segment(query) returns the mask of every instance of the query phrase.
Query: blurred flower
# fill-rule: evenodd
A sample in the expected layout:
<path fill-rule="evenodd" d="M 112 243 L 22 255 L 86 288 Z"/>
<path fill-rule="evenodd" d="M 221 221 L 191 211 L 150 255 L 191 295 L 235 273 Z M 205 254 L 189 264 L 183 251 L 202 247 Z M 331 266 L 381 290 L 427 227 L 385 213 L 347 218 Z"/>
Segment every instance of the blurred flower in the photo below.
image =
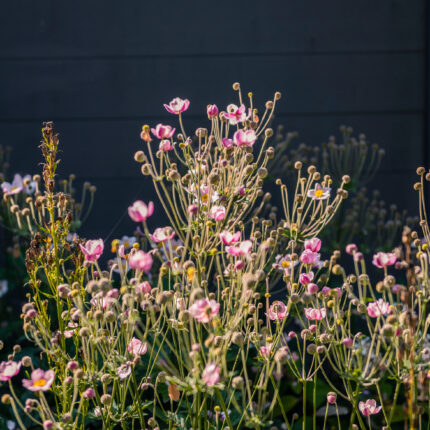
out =
<path fill-rule="evenodd" d="M 224 219 L 226 215 L 226 211 L 225 207 L 221 206 L 215 206 L 217 205 L 213 206 L 212 205 L 209 216 L 216 221 L 220 221 Z"/>
<path fill-rule="evenodd" d="M 136 222 L 140 222 L 144 221 L 153 214 L 154 207 L 153 202 L 149 202 L 147 206 L 143 201 L 139 200 L 133 203 L 133 205 L 128 208 L 128 213 L 131 219 Z"/>
<path fill-rule="evenodd" d="M 132 370 L 130 362 L 129 362 L 122 364 L 117 370 L 117 374 L 119 378 L 121 381 L 125 379 L 130 375 Z"/>
<path fill-rule="evenodd" d="M 135 337 L 133 337 L 130 341 L 128 345 L 128 351 L 134 355 L 142 355 L 146 354 L 147 350 L 147 343 L 142 342 L 142 341 Z"/>
<path fill-rule="evenodd" d="M 165 242 L 173 238 L 175 234 L 175 233 L 171 227 L 167 226 L 168 227 L 158 228 L 156 229 L 153 234 L 150 235 L 151 239 L 155 242 L 157 243 L 161 242 Z"/>
<path fill-rule="evenodd" d="M 377 407 L 377 402 L 373 399 L 369 399 L 365 401 L 367 402 L 360 401 L 359 404 L 359 409 L 362 413 L 364 416 L 368 417 L 371 415 L 378 414 L 382 408 L 382 406 Z"/>
<path fill-rule="evenodd" d="M 236 125 L 241 122 L 243 122 L 247 119 L 246 110 L 245 106 L 242 104 L 239 108 L 236 104 L 231 104 L 227 106 L 227 112 L 224 112 L 224 117 L 229 120 L 230 124 L 232 125 Z"/>
<path fill-rule="evenodd" d="M 271 306 L 270 306 L 266 315 L 268 316 L 270 320 L 280 320 L 284 319 L 287 315 L 287 309 L 284 303 L 280 301 L 274 301 Z"/>
<path fill-rule="evenodd" d="M 386 315 L 389 311 L 389 303 L 384 301 L 383 299 L 380 299 L 375 302 L 369 303 L 367 306 L 367 312 L 370 317 L 375 318 L 381 315 Z"/>
<path fill-rule="evenodd" d="M 16 362 L 9 360 L 10 361 L 2 362 L 0 364 L 0 381 L 7 381 L 11 379 L 11 378 L 19 373 L 21 366 L 21 362 Z"/>
<path fill-rule="evenodd" d="M 256 132 L 253 129 L 245 131 L 240 129 L 240 130 L 236 131 L 233 136 L 233 140 L 235 145 L 241 147 L 243 146 L 252 147 L 255 142 L 257 138 Z"/>
<path fill-rule="evenodd" d="M 136 251 L 136 252 L 129 256 L 129 264 L 132 269 L 133 269 L 139 270 L 143 272 L 147 272 L 151 269 L 153 262 L 153 260 L 152 255 L 141 250 Z"/>
<path fill-rule="evenodd" d="M 172 138 L 174 134 L 175 130 L 175 129 L 168 125 L 164 125 L 160 123 L 156 127 L 151 129 L 153 135 L 159 139 Z"/>
<path fill-rule="evenodd" d="M 8 291 L 8 281 L 6 280 L 0 280 L 0 298 L 4 296 Z"/>
<path fill-rule="evenodd" d="M 309 265 L 316 265 L 319 263 L 320 259 L 320 254 L 316 252 L 314 252 L 308 249 L 305 249 L 302 253 L 300 257 L 300 261 L 304 264 Z"/>
<path fill-rule="evenodd" d="M 208 105 L 207 110 L 207 114 L 209 119 L 211 119 L 216 118 L 219 112 L 218 107 L 214 104 L 212 105 Z"/>
<path fill-rule="evenodd" d="M 27 389 L 31 391 L 47 391 L 51 386 L 54 380 L 55 376 L 55 372 L 52 370 L 43 371 L 42 369 L 34 369 L 31 374 L 31 379 L 22 379 L 23 386 Z"/>
<path fill-rule="evenodd" d="M 163 152 L 165 152 L 170 151 L 174 149 L 173 145 L 172 145 L 170 140 L 166 139 L 162 139 L 159 145 L 159 150 Z"/>
<path fill-rule="evenodd" d="M 379 252 L 373 256 L 373 260 L 372 261 L 373 265 L 374 265 L 379 268 L 384 268 L 391 265 L 394 265 L 397 259 L 396 255 L 393 253 L 389 253 Z"/>
<path fill-rule="evenodd" d="M 202 299 L 198 299 L 189 309 L 190 314 L 198 321 L 202 323 L 208 323 L 212 318 L 218 314 L 221 305 L 214 300 L 210 300 L 206 298 Z"/>
<path fill-rule="evenodd" d="M 306 318 L 310 320 L 321 320 L 326 317 L 326 308 L 317 309 L 313 308 L 304 308 Z"/>
<path fill-rule="evenodd" d="M 227 253 L 235 257 L 248 255 L 252 247 L 252 241 L 248 240 L 247 240 L 240 242 L 239 246 L 227 246 L 226 249 Z"/>
<path fill-rule="evenodd" d="M 305 250 L 308 250 L 312 252 L 317 253 L 320 251 L 321 247 L 321 240 L 318 238 L 311 238 L 313 239 L 309 239 L 305 240 L 304 245 Z"/>
<path fill-rule="evenodd" d="M 90 240 L 86 241 L 85 245 L 83 247 L 80 243 L 80 248 L 83 253 L 85 257 L 85 261 L 89 262 L 93 262 L 97 261 L 103 252 L 104 248 L 104 243 L 102 239 L 97 239 L 99 240 Z"/>
<path fill-rule="evenodd" d="M 216 364 L 212 362 L 213 363 L 208 363 L 203 371 L 202 376 L 202 378 L 204 382 L 207 386 L 213 386 L 217 384 L 219 382 L 220 378 L 220 368 Z"/>
<path fill-rule="evenodd" d="M 15 174 L 12 183 L 7 182 L 3 182 L 1 185 L 2 190 L 5 195 L 12 195 L 20 193 L 23 189 L 24 188 L 23 179 L 20 174 Z"/>
<path fill-rule="evenodd" d="M 219 234 L 220 238 L 225 245 L 231 245 L 239 241 L 241 236 L 241 232 L 240 231 L 233 233 L 226 231 L 224 231 Z"/>

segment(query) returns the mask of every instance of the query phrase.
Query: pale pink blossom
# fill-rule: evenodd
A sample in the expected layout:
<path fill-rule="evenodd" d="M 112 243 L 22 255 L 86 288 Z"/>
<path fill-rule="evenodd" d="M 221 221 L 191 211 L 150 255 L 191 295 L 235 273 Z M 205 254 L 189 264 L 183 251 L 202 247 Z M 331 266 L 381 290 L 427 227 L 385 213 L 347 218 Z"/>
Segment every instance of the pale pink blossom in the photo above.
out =
<path fill-rule="evenodd" d="M 373 260 L 372 261 L 373 265 L 374 265 L 379 268 L 384 268 L 395 264 L 397 259 L 396 255 L 393 253 L 389 253 L 379 252 L 373 256 Z"/>
<path fill-rule="evenodd" d="M 272 346 L 271 344 L 267 344 L 266 346 L 261 346 L 260 348 L 260 352 L 263 357 L 265 357 L 269 356 L 271 352 Z"/>
<path fill-rule="evenodd" d="M 130 268 L 142 271 L 143 272 L 149 272 L 151 268 L 153 263 L 153 260 L 152 255 L 141 250 L 136 251 L 136 252 L 129 256 L 129 262 Z"/>
<path fill-rule="evenodd" d="M 164 104 L 165 109 L 170 113 L 173 114 L 179 114 L 185 111 L 189 108 L 190 102 L 188 99 L 182 99 L 178 97 L 177 97 L 172 100 L 171 100 L 169 104 Z"/>
<path fill-rule="evenodd" d="M 304 248 L 307 250 L 309 250 L 315 253 L 317 253 L 320 251 L 321 247 L 321 241 L 320 239 L 315 237 L 315 238 L 305 240 L 304 244 Z"/>
<path fill-rule="evenodd" d="M 164 139 L 160 141 L 159 148 L 160 151 L 165 152 L 170 151 L 174 149 L 173 145 L 172 145 L 170 140 L 166 139 Z"/>
<path fill-rule="evenodd" d="M 299 277 L 299 282 L 304 285 L 306 285 L 313 281 L 314 277 L 314 273 L 311 271 L 312 272 L 305 273 L 301 273 Z"/>
<path fill-rule="evenodd" d="M 212 206 L 209 214 L 210 218 L 214 219 L 216 221 L 220 221 L 224 219 L 226 215 L 226 209 L 224 208 L 226 207 L 214 205 L 216 206 Z"/>
<path fill-rule="evenodd" d="M 189 309 L 190 314 L 199 322 L 204 323 L 208 323 L 212 318 L 218 314 L 220 308 L 220 304 L 215 301 L 216 300 L 204 298 L 196 301 Z"/>
<path fill-rule="evenodd" d="M 317 309 L 313 308 L 304 308 L 306 318 L 313 321 L 314 320 L 320 321 L 321 320 L 326 317 L 326 308 Z"/>
<path fill-rule="evenodd" d="M 307 289 L 310 294 L 317 294 L 317 293 L 319 289 L 317 284 L 313 283 L 309 283 L 307 286 Z"/>
<path fill-rule="evenodd" d="M 270 306 L 266 315 L 270 318 L 269 319 L 274 321 L 277 320 L 283 320 L 288 314 L 287 309 L 284 303 L 280 301 L 274 301 L 271 306 Z"/>
<path fill-rule="evenodd" d="M 2 190 L 5 195 L 12 195 L 20 193 L 24 188 L 23 179 L 20 174 L 15 174 L 14 178 L 12 182 L 13 183 L 3 182 L 1 185 Z"/>
<path fill-rule="evenodd" d="M 228 138 L 223 138 L 222 141 L 223 146 L 228 149 L 229 147 L 230 149 L 233 145 L 233 140 Z"/>
<path fill-rule="evenodd" d="M 146 221 L 146 219 L 152 215 L 154 210 L 154 206 L 153 202 L 149 202 L 147 206 L 143 201 L 139 200 L 136 200 L 128 209 L 128 213 L 131 219 L 136 222 L 141 222 Z"/>
<path fill-rule="evenodd" d="M 375 302 L 369 303 L 367 306 L 367 312 L 370 317 L 375 318 L 379 317 L 381 315 L 387 315 L 389 311 L 389 306 L 391 305 L 387 302 L 386 302 L 381 298 Z"/>
<path fill-rule="evenodd" d="M 250 130 L 245 131 L 240 129 L 240 130 L 236 131 L 233 136 L 233 141 L 236 146 L 241 147 L 245 146 L 248 147 L 252 147 L 256 141 L 257 137 L 255 130 L 250 129 Z"/>
<path fill-rule="evenodd" d="M 175 300 L 176 309 L 180 311 L 186 309 L 186 302 L 184 298 L 182 297 L 176 297 Z"/>
<path fill-rule="evenodd" d="M 145 281 L 136 286 L 136 292 L 141 294 L 150 293 L 152 288 L 151 287 L 150 283 L 147 281 Z"/>
<path fill-rule="evenodd" d="M 135 356 L 142 355 L 146 354 L 147 350 L 147 343 L 143 342 L 139 339 L 135 337 L 133 337 L 130 341 L 128 345 L 128 351 Z"/>
<path fill-rule="evenodd" d="M 42 369 L 34 369 L 31 374 L 31 379 L 23 379 L 22 382 L 24 387 L 29 390 L 34 392 L 39 391 L 45 391 L 49 390 L 54 380 L 55 376 L 55 372 L 52 370 L 43 371 Z"/>
<path fill-rule="evenodd" d="M 202 373 L 202 378 L 204 382 L 207 386 L 213 386 L 217 384 L 219 382 L 220 378 L 220 368 L 215 363 L 211 362 L 206 364 L 205 368 Z"/>
<path fill-rule="evenodd" d="M 241 122 L 244 122 L 247 118 L 246 109 L 244 105 L 242 104 L 239 108 L 236 104 L 231 104 L 227 106 L 227 112 L 224 113 L 224 117 L 229 120 L 230 124 L 232 125 L 236 125 Z"/>
<path fill-rule="evenodd" d="M 300 257 L 300 261 L 304 264 L 309 265 L 316 265 L 319 263 L 320 259 L 320 254 L 316 252 L 314 252 L 308 249 L 305 249 L 302 253 Z"/>
<path fill-rule="evenodd" d="M 117 374 L 119 378 L 121 381 L 125 379 L 129 376 L 130 376 L 132 369 L 131 364 L 132 363 L 128 362 L 123 364 L 117 369 Z"/>
<path fill-rule="evenodd" d="M 359 250 L 356 244 L 352 243 L 349 244 L 347 244 L 345 248 L 346 253 L 352 255 Z"/>
<path fill-rule="evenodd" d="M 232 233 L 228 231 L 224 231 L 219 234 L 220 238 L 225 245 L 231 245 L 239 241 L 241 236 L 241 232 L 239 231 Z"/>
<path fill-rule="evenodd" d="M 237 260 L 234 265 L 234 269 L 237 270 L 242 270 L 244 268 L 245 264 L 246 263 L 242 260 Z"/>
<path fill-rule="evenodd" d="M 298 264 L 297 260 L 293 261 L 290 254 L 287 254 L 283 256 L 278 254 L 275 258 L 275 263 L 273 263 L 272 267 L 276 270 L 282 271 L 287 275 L 291 274 L 290 273 L 290 269 L 294 266 Z"/>
<path fill-rule="evenodd" d="M 93 262 L 97 261 L 103 252 L 104 248 L 104 243 L 102 239 L 97 239 L 99 240 L 90 240 L 86 241 L 85 245 L 80 244 L 80 248 L 83 253 L 85 257 L 85 261 L 88 262 Z"/>
<path fill-rule="evenodd" d="M 344 338 L 342 342 L 345 347 L 349 349 L 353 347 L 354 342 L 352 338 Z"/>
<path fill-rule="evenodd" d="M 342 290 L 339 288 L 329 288 L 328 286 L 324 286 L 321 290 L 322 293 L 327 297 L 329 297 L 331 293 L 331 291 L 336 291 L 336 294 L 337 298 L 340 298 L 342 294 Z"/>
<path fill-rule="evenodd" d="M 174 134 L 175 130 L 175 128 L 173 128 L 169 125 L 164 125 L 160 123 L 156 127 L 151 129 L 153 135 L 159 139 L 161 139 L 172 138 Z"/>
<path fill-rule="evenodd" d="M 318 182 L 315 186 L 315 188 L 308 191 L 307 196 L 312 199 L 317 200 L 324 200 L 329 198 L 330 197 L 331 189 L 330 187 L 322 187 Z"/>
<path fill-rule="evenodd" d="M 208 105 L 207 108 L 207 114 L 209 119 L 213 119 L 217 117 L 219 112 L 219 111 L 218 107 L 214 104 L 212 105 Z"/>
<path fill-rule="evenodd" d="M 175 235 L 175 233 L 171 227 L 164 227 L 162 228 L 157 228 L 150 236 L 153 241 L 157 243 L 161 242 L 165 242 L 172 239 Z"/>
<path fill-rule="evenodd" d="M 327 395 L 327 402 L 330 404 L 335 404 L 337 399 L 337 397 L 336 393 L 332 392 L 329 392 Z"/>
<path fill-rule="evenodd" d="M 4 361 L 0 363 L 0 381 L 7 381 L 11 379 L 11 378 L 19 373 L 21 366 L 21 362 L 15 362 L 10 360 L 8 361 Z"/>
<path fill-rule="evenodd" d="M 248 240 L 247 240 L 240 242 L 239 246 L 227 246 L 226 249 L 227 253 L 231 255 L 236 257 L 240 256 L 244 256 L 248 255 L 252 247 L 252 241 Z"/>
<path fill-rule="evenodd" d="M 78 324 L 77 323 L 69 322 L 66 328 L 69 329 L 64 331 L 64 336 L 65 338 L 69 338 L 73 337 L 75 330 L 78 326 Z"/>
<path fill-rule="evenodd" d="M 367 402 L 360 401 L 359 404 L 359 409 L 364 416 L 368 417 L 371 415 L 378 414 L 382 408 L 382 406 L 377 406 L 377 402 L 373 399 L 369 399 L 365 401 Z"/>

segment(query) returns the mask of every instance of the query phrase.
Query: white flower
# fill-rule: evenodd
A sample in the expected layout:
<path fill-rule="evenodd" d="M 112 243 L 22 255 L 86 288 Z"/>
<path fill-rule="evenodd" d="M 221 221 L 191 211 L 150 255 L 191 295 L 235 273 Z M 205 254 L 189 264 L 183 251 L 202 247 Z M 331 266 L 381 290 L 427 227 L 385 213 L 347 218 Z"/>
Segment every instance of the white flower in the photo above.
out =
<path fill-rule="evenodd" d="M 8 289 L 8 281 L 6 280 L 0 280 L 0 297 L 2 297 L 7 293 Z"/>

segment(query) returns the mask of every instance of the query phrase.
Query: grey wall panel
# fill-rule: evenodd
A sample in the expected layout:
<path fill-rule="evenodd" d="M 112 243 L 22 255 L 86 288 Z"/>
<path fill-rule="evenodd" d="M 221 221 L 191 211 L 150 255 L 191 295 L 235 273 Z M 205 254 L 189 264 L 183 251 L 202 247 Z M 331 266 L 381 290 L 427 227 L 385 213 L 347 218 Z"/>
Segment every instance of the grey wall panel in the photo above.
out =
<path fill-rule="evenodd" d="M 30 2 L 25 0 L 15 0 L 3 4 L 0 19 L 0 56 L 29 56 L 46 57 L 124 55 L 195 55 L 285 52 L 312 52 L 368 50 L 414 50 L 423 48 L 423 25 L 417 25 L 417 20 L 423 19 L 423 1 L 393 0 L 325 0 L 271 0 L 262 2 L 200 1 L 179 2 L 171 0 L 149 0 L 120 2 L 112 0 L 104 1 L 77 1 L 71 2 L 44 0 Z"/>

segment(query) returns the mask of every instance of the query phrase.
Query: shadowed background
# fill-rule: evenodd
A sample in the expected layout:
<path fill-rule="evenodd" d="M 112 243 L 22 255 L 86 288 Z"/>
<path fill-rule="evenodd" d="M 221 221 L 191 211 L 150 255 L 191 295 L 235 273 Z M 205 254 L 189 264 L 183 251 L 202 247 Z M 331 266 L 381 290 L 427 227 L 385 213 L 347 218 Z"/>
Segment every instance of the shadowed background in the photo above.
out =
<path fill-rule="evenodd" d="M 38 173 L 40 129 L 42 121 L 54 120 L 63 149 L 60 174 L 76 173 L 79 185 L 87 179 L 97 186 L 95 207 L 83 230 L 85 236 L 109 238 L 132 233 L 134 226 L 125 214 L 128 205 L 138 198 L 145 200 L 154 199 L 151 182 L 142 176 L 132 154 L 144 145 L 139 136 L 142 124 L 168 123 L 176 126 L 177 117 L 167 114 L 162 105 L 177 96 L 190 99 L 191 105 L 184 117 L 190 133 L 198 125 L 206 125 L 206 104 L 215 103 L 221 108 L 237 100 L 230 84 L 240 81 L 244 92 L 253 91 L 257 106 L 261 106 L 277 89 L 283 93 L 274 124 L 284 124 L 286 131 L 299 131 L 299 140 L 314 145 L 326 141 L 343 124 L 350 125 L 387 150 L 377 184 L 387 202 L 417 213 L 417 196 L 412 190 L 417 165 L 429 165 L 428 114 L 428 40 L 426 0 L 329 0 L 217 2 L 129 1 L 15 1 L 3 2 L 0 20 L 0 143 L 13 146 L 12 172 Z"/>

